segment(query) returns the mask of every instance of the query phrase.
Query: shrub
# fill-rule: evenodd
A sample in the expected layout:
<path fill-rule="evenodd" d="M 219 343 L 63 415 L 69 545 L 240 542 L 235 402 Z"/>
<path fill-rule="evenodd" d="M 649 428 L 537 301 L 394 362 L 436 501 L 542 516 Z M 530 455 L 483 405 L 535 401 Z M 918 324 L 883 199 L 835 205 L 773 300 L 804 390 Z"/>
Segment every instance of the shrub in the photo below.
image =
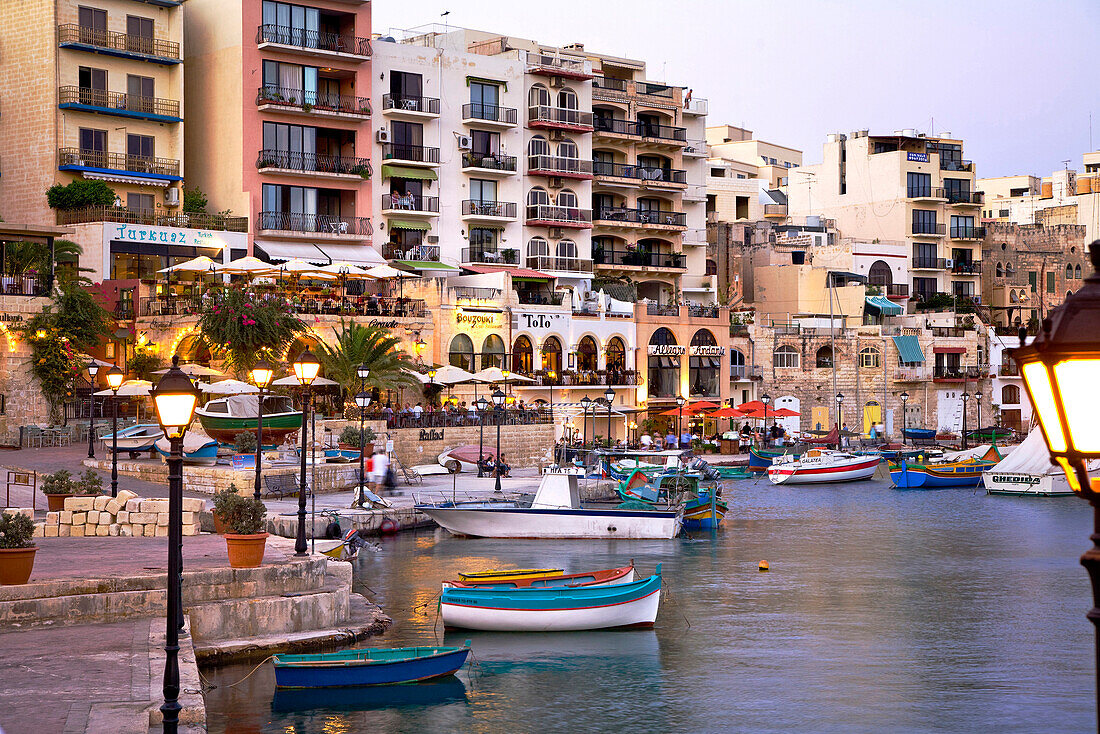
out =
<path fill-rule="evenodd" d="M 248 431 L 243 431 L 235 435 L 234 440 L 237 452 L 244 454 L 255 453 L 257 447 L 256 434 Z"/>
<path fill-rule="evenodd" d="M 349 445 L 359 445 L 360 439 L 360 431 L 355 426 L 347 425 L 342 431 L 339 437 L 339 443 Z"/>
<path fill-rule="evenodd" d="M 76 209 L 91 206 L 112 206 L 116 199 L 116 192 L 103 181 L 91 180 L 77 180 L 66 185 L 56 184 L 46 191 L 47 200 L 49 207 L 59 210 L 65 210 Z"/>
<path fill-rule="evenodd" d="M 70 472 L 66 470 L 58 470 L 58 471 L 48 475 L 44 478 L 41 488 L 44 494 L 74 494 L 78 493 L 78 483 L 74 481 Z"/>
<path fill-rule="evenodd" d="M 136 345 L 132 356 L 126 361 L 126 370 L 138 379 L 149 379 L 154 372 L 160 369 L 162 365 L 162 361 L 154 349 L 147 346 Z"/>
<path fill-rule="evenodd" d="M 76 482 L 76 491 L 81 494 L 92 495 L 97 495 L 102 494 L 103 488 L 103 480 L 97 472 L 89 468 L 82 473 L 78 482 Z"/>
<path fill-rule="evenodd" d="M 213 513 L 218 515 L 224 518 L 225 517 L 233 497 L 239 497 L 239 489 L 235 483 L 231 483 L 227 489 L 216 492 L 213 496 Z"/>
<path fill-rule="evenodd" d="M 376 439 L 376 435 L 372 428 L 365 426 L 363 430 L 363 439 L 365 443 L 373 443 Z"/>
<path fill-rule="evenodd" d="M 227 498 L 225 509 L 222 515 L 223 521 L 233 534 L 244 535 L 257 534 L 263 532 L 265 521 L 266 508 L 263 502 L 252 497 L 243 497 L 236 493 L 232 493 Z"/>
<path fill-rule="evenodd" d="M 190 189 L 184 188 L 183 195 L 183 202 L 182 211 L 190 213 L 205 213 L 208 200 L 205 194 L 197 186 Z"/>
<path fill-rule="evenodd" d="M 6 512 L 0 514 L 0 549 L 13 549 L 28 548 L 33 546 L 32 540 L 34 529 L 34 521 L 29 517 L 20 513 L 11 514 Z"/>

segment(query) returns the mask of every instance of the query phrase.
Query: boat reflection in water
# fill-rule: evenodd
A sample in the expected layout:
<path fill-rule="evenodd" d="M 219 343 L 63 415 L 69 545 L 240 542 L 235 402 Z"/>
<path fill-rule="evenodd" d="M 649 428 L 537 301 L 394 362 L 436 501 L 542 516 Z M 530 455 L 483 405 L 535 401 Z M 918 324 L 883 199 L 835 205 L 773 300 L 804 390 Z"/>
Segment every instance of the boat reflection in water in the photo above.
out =
<path fill-rule="evenodd" d="M 436 706 L 444 704 L 467 703 L 466 686 L 460 678 L 452 675 L 436 680 L 410 684 L 374 686 L 358 688 L 308 689 L 276 689 L 272 703 L 272 710 L 278 712 L 301 711 L 342 713 L 400 707 Z"/>

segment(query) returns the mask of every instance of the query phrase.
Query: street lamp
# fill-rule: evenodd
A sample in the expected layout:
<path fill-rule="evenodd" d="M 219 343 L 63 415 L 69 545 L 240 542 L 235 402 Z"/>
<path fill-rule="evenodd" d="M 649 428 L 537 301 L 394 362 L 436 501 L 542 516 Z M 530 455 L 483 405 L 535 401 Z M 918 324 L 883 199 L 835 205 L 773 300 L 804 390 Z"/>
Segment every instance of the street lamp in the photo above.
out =
<path fill-rule="evenodd" d="M 178 655 L 179 651 L 179 631 L 182 621 L 182 544 L 183 438 L 193 419 L 200 393 L 184 372 L 178 368 L 178 356 L 173 358 L 173 364 L 151 392 L 160 425 L 170 445 L 168 460 L 169 510 L 168 539 L 168 559 L 165 650 L 166 658 L 163 685 L 164 703 L 160 708 L 163 718 L 163 731 L 173 733 L 177 731 L 181 707 L 178 701 L 180 686 Z"/>
<path fill-rule="evenodd" d="M 422 361 L 421 360 L 421 356 L 423 351 L 426 346 L 426 342 L 422 338 L 418 338 L 414 345 L 416 357 L 418 362 Z"/>
<path fill-rule="evenodd" d="M 484 450 L 483 445 L 484 414 L 488 409 L 489 403 L 483 395 L 475 401 L 475 405 L 478 411 L 479 417 L 479 445 L 478 468 L 478 477 L 481 478 L 484 476 L 483 471 L 483 454 Z"/>
<path fill-rule="evenodd" d="M 903 412 L 902 445 L 904 446 L 906 437 L 905 433 L 907 429 L 907 402 L 910 396 L 907 392 L 903 391 L 899 396 L 901 400 Z"/>
<path fill-rule="evenodd" d="M 592 401 L 586 394 L 580 401 L 583 413 L 583 439 L 582 446 L 587 446 L 587 412 Z"/>
<path fill-rule="evenodd" d="M 112 403 L 112 464 L 111 497 L 117 497 L 118 481 L 117 465 L 118 461 L 118 403 L 117 398 L 119 389 L 123 381 L 124 373 L 117 365 L 113 365 L 106 374 L 108 385 L 113 394 Z"/>
<path fill-rule="evenodd" d="M 292 365 L 295 376 L 304 391 L 302 410 L 302 433 L 300 467 L 300 482 L 298 502 L 298 525 L 295 544 L 295 556 L 307 556 L 307 546 L 305 534 L 307 481 L 306 470 L 308 423 L 311 404 L 311 386 L 320 371 L 320 363 L 311 351 L 307 348 Z"/>
<path fill-rule="evenodd" d="M 686 402 L 685 398 L 681 395 L 676 397 L 676 402 L 678 409 L 677 441 L 677 446 L 679 447 L 681 442 L 680 439 L 680 434 L 682 434 L 682 415 L 683 407 Z"/>
<path fill-rule="evenodd" d="M 498 388 L 492 395 L 492 400 L 495 407 L 497 430 L 497 438 L 495 460 L 495 473 L 496 477 L 495 486 L 495 492 L 502 492 L 500 477 L 501 472 L 500 465 L 500 440 L 502 413 L 506 399 L 506 395 Z"/>
<path fill-rule="evenodd" d="M 357 505 L 362 505 L 362 491 L 365 479 L 365 458 L 364 454 L 365 448 L 364 429 L 365 411 L 371 403 L 371 394 L 365 390 L 365 383 L 370 374 L 366 364 L 360 364 L 356 369 L 356 374 L 360 381 L 360 392 L 353 398 L 359 410 L 360 419 L 359 436 L 359 488 L 356 494 Z M 435 372 L 434 368 L 429 371 L 429 383 L 433 382 Z"/>
<path fill-rule="evenodd" d="M 976 389 L 974 396 L 977 405 L 978 427 L 979 435 L 983 428 L 981 407 L 982 393 Z M 995 432 L 991 437 L 991 443 L 995 441 Z"/>
<path fill-rule="evenodd" d="M 630 440 L 632 444 L 636 446 L 638 440 L 637 435 L 637 431 L 638 425 L 635 421 L 631 421 L 629 425 L 630 435 Z"/>
<path fill-rule="evenodd" d="M 764 446 L 767 447 L 768 441 L 767 410 L 772 397 L 766 393 L 761 396 L 761 401 L 764 406 Z"/>
<path fill-rule="evenodd" d="M 259 390 L 256 440 L 257 441 L 255 461 L 254 494 L 255 499 L 261 499 L 261 474 L 262 452 L 263 412 L 264 391 L 270 385 L 275 371 L 273 366 L 265 359 L 260 359 L 250 371 L 250 378 L 252 382 Z"/>
<path fill-rule="evenodd" d="M 96 377 L 99 370 L 98 364 L 93 360 L 87 364 L 86 368 L 88 373 L 92 391 L 90 398 L 89 429 L 88 458 L 95 458 L 94 447 L 94 416 Z"/>
<path fill-rule="evenodd" d="M 1019 348 L 1012 350 L 1012 357 L 1020 366 L 1027 392 L 1039 421 L 1051 458 L 1062 468 L 1073 491 L 1092 505 L 1094 518 L 1093 546 L 1080 557 L 1092 583 L 1094 606 L 1086 615 L 1100 633 L 1100 486 L 1100 480 L 1089 478 L 1088 462 L 1100 459 L 1100 395 L 1094 384 L 1100 371 L 1100 339 L 1096 329 L 1100 319 L 1100 239 L 1090 244 L 1090 259 L 1095 271 L 1077 291 L 1068 295 L 1062 305 L 1052 310 L 1034 341 L 1024 347 L 1026 331 L 1021 328 Z M 1100 635 L 1096 642 L 1096 659 L 1100 665 Z"/>
<path fill-rule="evenodd" d="M 612 449 L 612 409 L 615 392 L 609 385 L 606 388 L 604 392 L 604 397 L 607 403 L 608 413 L 608 449 Z"/>
<path fill-rule="evenodd" d="M 967 432 L 967 408 L 968 402 L 971 396 L 965 389 L 961 396 L 963 402 L 962 421 L 962 449 L 965 450 L 968 448 Z"/>

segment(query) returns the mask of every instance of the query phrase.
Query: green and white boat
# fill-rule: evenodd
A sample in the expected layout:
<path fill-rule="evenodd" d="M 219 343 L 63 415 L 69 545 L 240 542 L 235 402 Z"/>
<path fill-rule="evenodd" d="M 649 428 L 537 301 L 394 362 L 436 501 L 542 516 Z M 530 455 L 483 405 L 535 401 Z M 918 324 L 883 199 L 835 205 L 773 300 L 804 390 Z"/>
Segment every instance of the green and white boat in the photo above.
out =
<path fill-rule="evenodd" d="M 202 426 L 208 436 L 222 443 L 234 443 L 236 435 L 242 432 L 252 432 L 256 431 L 259 402 L 259 394 L 234 395 L 212 400 L 196 411 Z M 268 446 L 281 444 L 287 435 L 301 428 L 302 412 L 295 409 L 290 397 L 281 395 L 264 395 L 263 407 L 262 445 Z"/>

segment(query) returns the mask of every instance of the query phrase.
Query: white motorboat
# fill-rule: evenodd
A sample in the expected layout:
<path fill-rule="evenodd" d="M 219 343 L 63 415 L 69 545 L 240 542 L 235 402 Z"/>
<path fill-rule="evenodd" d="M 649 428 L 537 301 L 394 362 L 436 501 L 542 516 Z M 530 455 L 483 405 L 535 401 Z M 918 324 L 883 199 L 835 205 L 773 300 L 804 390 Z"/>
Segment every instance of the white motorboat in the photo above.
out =
<path fill-rule="evenodd" d="M 797 458 L 787 455 L 776 457 L 766 471 L 770 481 L 776 485 L 793 484 L 834 483 L 864 480 L 872 477 L 881 459 L 879 455 L 859 456 L 844 452 L 822 449 L 810 449 Z"/>
<path fill-rule="evenodd" d="M 1049 453 L 1040 429 L 1034 428 L 1021 444 L 1006 457 L 983 473 L 982 478 L 988 494 L 1004 495 L 1065 496 L 1074 494 L 1061 468 L 1050 463 Z"/>
<path fill-rule="evenodd" d="M 552 473 L 543 475 L 538 491 L 530 503 L 502 500 L 444 502 L 429 504 L 417 504 L 415 508 L 455 535 L 502 538 L 578 538 L 669 539 L 676 537 L 682 526 L 682 509 L 653 510 L 645 509 L 585 508 L 581 506 L 576 474 Z"/>
<path fill-rule="evenodd" d="M 117 447 L 119 452 L 128 452 L 131 459 L 137 458 L 143 452 L 152 450 L 156 441 L 164 436 L 163 430 L 159 424 L 137 424 L 119 430 L 117 434 Z M 114 434 L 107 434 L 101 438 L 106 451 L 112 451 L 115 443 Z"/>

